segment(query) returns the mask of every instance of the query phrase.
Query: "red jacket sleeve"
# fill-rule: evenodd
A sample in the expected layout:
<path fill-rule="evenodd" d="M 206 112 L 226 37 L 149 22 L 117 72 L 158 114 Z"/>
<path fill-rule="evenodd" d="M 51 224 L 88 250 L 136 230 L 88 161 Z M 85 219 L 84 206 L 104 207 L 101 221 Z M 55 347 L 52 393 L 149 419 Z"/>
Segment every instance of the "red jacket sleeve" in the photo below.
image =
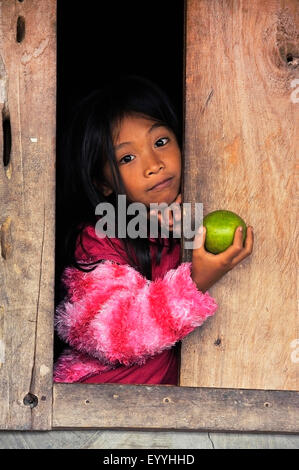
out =
<path fill-rule="evenodd" d="M 62 279 L 67 289 L 68 295 L 58 306 L 56 310 L 55 323 L 59 336 L 76 350 L 90 355 L 107 364 L 121 363 L 125 365 L 144 364 L 147 358 L 168 349 L 204 322 L 206 318 L 214 314 L 218 306 L 208 292 L 204 293 L 198 290 L 191 277 L 191 263 L 181 263 L 178 268 L 169 270 L 164 277 L 151 282 L 129 265 L 118 265 L 109 259 L 96 266 L 94 270 L 86 273 L 72 267 L 65 268 Z"/>

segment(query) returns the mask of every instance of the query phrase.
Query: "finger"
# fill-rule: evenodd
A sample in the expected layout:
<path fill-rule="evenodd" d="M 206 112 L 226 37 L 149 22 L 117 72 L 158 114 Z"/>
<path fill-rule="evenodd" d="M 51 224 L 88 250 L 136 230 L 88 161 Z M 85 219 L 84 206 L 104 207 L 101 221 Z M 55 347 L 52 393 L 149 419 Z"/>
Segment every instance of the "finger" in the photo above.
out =
<path fill-rule="evenodd" d="M 251 226 L 249 226 L 247 232 L 247 234 L 245 242 L 245 250 L 249 253 L 247 254 L 251 254 L 252 250 L 253 250 L 254 238 L 253 227 Z"/>
<path fill-rule="evenodd" d="M 155 209 L 151 209 L 153 210 L 150 210 L 150 217 L 154 219 L 158 219 L 159 224 L 162 224 L 162 217 L 160 212 Z"/>
<path fill-rule="evenodd" d="M 182 217 L 182 211 L 181 207 L 179 203 L 177 203 L 173 208 L 173 214 L 174 218 L 176 221 L 180 221 Z"/>
<path fill-rule="evenodd" d="M 163 210 L 162 208 L 162 213 L 160 212 L 159 211 L 157 216 L 159 221 L 161 225 L 172 227 L 173 223 L 173 218 L 171 209 L 165 208 Z"/>
<path fill-rule="evenodd" d="M 201 225 L 196 233 L 194 237 L 193 244 L 193 250 L 195 250 L 206 251 L 204 247 L 206 236 L 206 227 L 205 227 L 202 225 Z"/>
<path fill-rule="evenodd" d="M 168 211 L 169 225 L 171 225 L 172 227 L 173 223 L 173 214 L 172 210 L 168 209 Z"/>
<path fill-rule="evenodd" d="M 170 208 L 168 207 L 167 207 L 163 209 L 162 217 L 163 221 L 165 224 L 173 222 L 172 221 L 172 212 Z"/>
<path fill-rule="evenodd" d="M 173 214 L 173 218 L 177 221 L 181 220 L 181 204 L 182 200 L 181 195 L 180 193 L 175 200 L 171 205 L 171 210 Z"/>
<path fill-rule="evenodd" d="M 177 203 L 181 204 L 182 200 L 181 192 L 177 197 L 175 201 Z"/>
<path fill-rule="evenodd" d="M 159 218 L 160 214 L 158 213 L 157 212 L 155 209 L 151 209 L 153 210 L 150 210 L 150 218 L 154 219 L 158 218 L 159 221 Z"/>
<path fill-rule="evenodd" d="M 247 257 L 251 254 L 253 250 L 254 236 L 253 231 L 253 227 L 249 226 L 247 229 L 247 234 L 245 244 L 245 246 L 241 253 L 235 257 L 232 261 L 234 265 L 239 263 L 241 261 Z"/>
<path fill-rule="evenodd" d="M 157 217 L 159 219 L 163 217 L 162 213 L 161 214 L 161 210 L 153 209 L 150 210 L 150 215 L 154 217 Z M 162 209 L 162 211 L 163 213 L 164 209 Z"/>
<path fill-rule="evenodd" d="M 234 234 L 233 244 L 229 247 L 223 252 L 229 261 L 232 261 L 243 249 L 243 228 L 241 227 L 237 227 Z M 242 228 L 242 231 L 239 229 Z"/>

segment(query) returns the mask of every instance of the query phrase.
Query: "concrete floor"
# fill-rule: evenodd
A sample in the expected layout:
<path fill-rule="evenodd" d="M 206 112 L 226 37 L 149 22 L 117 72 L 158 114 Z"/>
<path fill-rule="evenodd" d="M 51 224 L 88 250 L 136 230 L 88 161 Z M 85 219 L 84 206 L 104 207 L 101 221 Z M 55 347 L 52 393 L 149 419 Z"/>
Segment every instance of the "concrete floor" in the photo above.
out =
<path fill-rule="evenodd" d="M 177 432 L 119 431 L 90 431 L 52 431 L 46 432 L 0 431 L 0 449 L 181 449 L 285 449 L 299 449 L 299 435 L 277 434 L 224 433 L 188 432 Z"/>

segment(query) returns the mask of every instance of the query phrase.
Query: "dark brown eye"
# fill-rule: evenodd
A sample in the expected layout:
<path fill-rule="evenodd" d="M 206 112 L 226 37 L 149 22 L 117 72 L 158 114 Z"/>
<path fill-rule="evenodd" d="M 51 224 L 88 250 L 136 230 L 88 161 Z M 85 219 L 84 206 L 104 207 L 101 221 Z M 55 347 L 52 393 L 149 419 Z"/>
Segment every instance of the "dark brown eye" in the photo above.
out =
<path fill-rule="evenodd" d="M 135 157 L 132 155 L 125 155 L 125 156 L 121 158 L 119 162 L 121 163 L 124 159 L 130 157 Z M 124 161 L 124 163 L 128 163 L 133 160 L 128 160 L 130 161 Z"/>
<path fill-rule="evenodd" d="M 161 138 L 157 140 L 155 145 L 159 147 L 166 145 L 166 144 L 169 140 L 169 138 L 168 137 L 165 137 Z"/>

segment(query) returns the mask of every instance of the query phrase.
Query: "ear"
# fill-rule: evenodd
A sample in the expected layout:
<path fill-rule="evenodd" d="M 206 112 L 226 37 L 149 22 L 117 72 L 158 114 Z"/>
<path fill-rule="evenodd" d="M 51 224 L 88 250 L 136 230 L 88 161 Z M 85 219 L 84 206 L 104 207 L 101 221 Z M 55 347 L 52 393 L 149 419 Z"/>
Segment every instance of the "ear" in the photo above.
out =
<path fill-rule="evenodd" d="M 93 180 L 93 182 L 98 189 L 105 195 L 103 196 L 108 196 L 113 193 L 113 190 L 109 184 L 105 183 L 99 184 L 97 181 Z"/>
<path fill-rule="evenodd" d="M 108 196 L 113 193 L 113 189 L 109 186 L 105 184 L 103 184 L 100 188 L 102 192 L 105 195 L 103 196 Z"/>

